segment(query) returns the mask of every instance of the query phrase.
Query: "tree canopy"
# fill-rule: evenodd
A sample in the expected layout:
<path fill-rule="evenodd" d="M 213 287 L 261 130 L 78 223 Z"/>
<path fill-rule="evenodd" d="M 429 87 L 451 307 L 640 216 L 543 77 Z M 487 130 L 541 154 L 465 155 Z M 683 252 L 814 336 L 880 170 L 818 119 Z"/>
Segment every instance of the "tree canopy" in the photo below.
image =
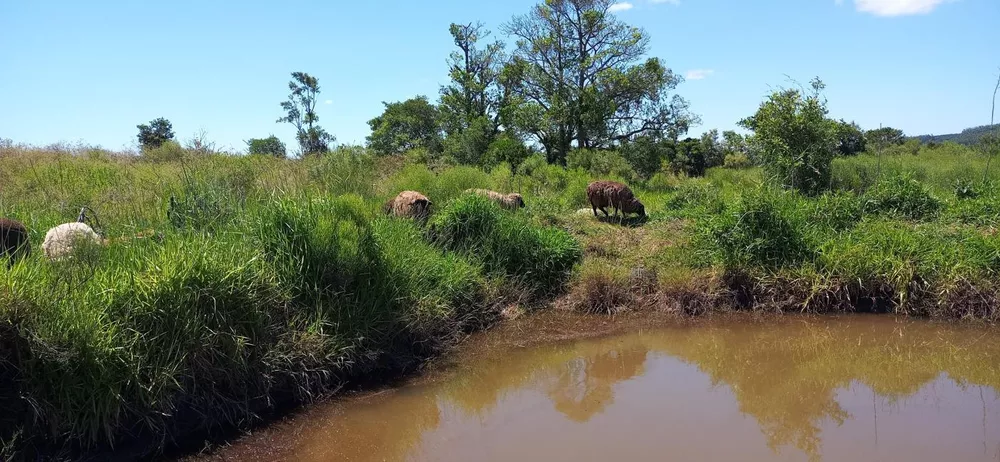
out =
<path fill-rule="evenodd" d="M 336 140 L 333 136 L 317 125 L 319 118 L 315 111 L 318 96 L 320 89 L 317 78 L 303 72 L 292 72 L 292 79 L 288 84 L 290 92 L 287 100 L 281 103 L 282 109 L 286 112 L 285 116 L 278 119 L 277 123 L 289 123 L 296 127 L 296 138 L 299 143 L 302 155 L 320 154 L 329 150 L 329 144 Z"/>
<path fill-rule="evenodd" d="M 373 133 L 367 137 L 368 146 L 377 153 L 383 155 L 396 154 L 418 148 L 424 148 L 436 153 L 441 150 L 441 131 L 437 107 L 430 103 L 426 96 L 418 96 L 402 102 L 384 103 L 385 108 L 384 113 L 368 121 Z"/>
<path fill-rule="evenodd" d="M 675 137 L 686 132 L 693 118 L 688 111 L 688 103 L 678 96 L 668 93 L 682 80 L 657 58 L 644 58 L 648 50 L 649 37 L 643 30 L 626 24 L 610 11 L 614 0 L 547 0 L 533 7 L 528 14 L 514 18 L 503 28 L 516 42 L 516 49 L 500 78 L 510 89 L 510 121 L 526 133 L 533 135 L 544 148 L 550 162 L 565 163 L 566 153 L 574 146 L 581 148 L 601 148 L 645 134 Z"/>

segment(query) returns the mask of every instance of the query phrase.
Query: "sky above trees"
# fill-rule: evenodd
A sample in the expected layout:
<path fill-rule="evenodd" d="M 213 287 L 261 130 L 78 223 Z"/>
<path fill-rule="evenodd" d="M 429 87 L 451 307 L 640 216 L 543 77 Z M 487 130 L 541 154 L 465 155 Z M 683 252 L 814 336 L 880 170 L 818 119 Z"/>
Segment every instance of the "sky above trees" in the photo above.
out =
<path fill-rule="evenodd" d="M 447 57 L 455 49 L 448 24 L 480 21 L 498 39 L 506 39 L 499 26 L 529 11 L 534 1 L 478 2 L 451 0 L 429 2 L 383 1 L 354 3 L 307 1 L 230 4 L 188 1 L 158 3 L 113 1 L 88 4 L 59 0 L 48 2 L 5 2 L 0 8 L 0 136 L 34 144 L 80 140 L 114 149 L 133 145 L 137 125 L 162 116 L 170 120 L 180 141 L 202 130 L 222 147 L 245 148 L 244 140 L 274 134 L 290 146 L 296 144 L 294 127 L 274 121 L 285 114 L 279 104 L 287 99 L 289 74 L 300 70 L 318 78 L 321 89 L 316 110 L 324 127 L 342 143 L 363 143 L 370 130 L 367 122 L 384 111 L 383 102 L 402 101 L 421 94 L 436 102 L 440 86 L 449 83 Z M 776 86 L 788 86 L 790 77 L 806 85 L 814 75 L 824 80 L 831 117 L 855 121 L 864 128 L 876 128 L 881 123 L 903 129 L 907 134 L 948 133 L 989 122 L 990 99 L 1000 65 L 995 45 L 1000 42 L 1000 2 L 993 0 L 773 0 L 759 2 L 726 0 L 632 0 L 615 4 L 614 11 L 624 22 L 643 28 L 650 37 L 649 54 L 686 79 L 676 88 L 703 122 L 690 131 L 693 136 L 711 128 L 734 129 Z"/>

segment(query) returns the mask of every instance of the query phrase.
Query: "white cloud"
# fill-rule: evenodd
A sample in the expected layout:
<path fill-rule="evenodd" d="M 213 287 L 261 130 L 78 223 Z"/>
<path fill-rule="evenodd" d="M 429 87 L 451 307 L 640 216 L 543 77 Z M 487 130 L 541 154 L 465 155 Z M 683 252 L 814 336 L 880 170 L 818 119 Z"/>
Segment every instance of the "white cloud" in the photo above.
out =
<path fill-rule="evenodd" d="M 328 105 L 331 104 L 332 104 L 333 101 L 329 99 L 325 100 L 324 103 Z"/>
<path fill-rule="evenodd" d="M 652 4 L 657 4 L 668 3 L 676 6 L 680 4 L 680 0 L 650 0 Z"/>
<path fill-rule="evenodd" d="M 614 13 L 629 10 L 633 8 L 633 4 L 626 2 L 616 3 L 611 5 L 608 9 L 609 12 Z"/>
<path fill-rule="evenodd" d="M 855 6 L 858 11 L 863 12 L 870 13 L 877 16 L 897 16 L 923 14 L 929 13 L 942 4 L 950 0 L 854 0 Z"/>
<path fill-rule="evenodd" d="M 689 80 L 700 80 L 704 79 L 713 74 L 714 74 L 714 70 L 710 69 L 694 69 L 686 72 L 685 78 Z"/>

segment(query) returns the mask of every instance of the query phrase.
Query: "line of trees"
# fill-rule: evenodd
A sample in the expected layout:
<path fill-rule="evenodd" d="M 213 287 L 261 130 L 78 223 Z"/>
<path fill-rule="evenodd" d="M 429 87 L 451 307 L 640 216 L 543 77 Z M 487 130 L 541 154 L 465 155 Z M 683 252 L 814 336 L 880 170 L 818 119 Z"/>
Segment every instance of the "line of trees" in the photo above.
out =
<path fill-rule="evenodd" d="M 550 163 L 564 164 L 571 149 L 604 149 L 622 146 L 642 137 L 677 140 L 698 119 L 690 112 L 688 102 L 672 92 L 682 80 L 656 57 L 647 57 L 650 36 L 643 30 L 626 24 L 611 12 L 612 0 L 548 0 L 504 24 L 501 29 L 515 45 L 509 52 L 502 41 L 489 41 L 490 33 L 480 23 L 451 25 L 450 30 L 456 49 L 448 58 L 450 83 L 441 87 L 437 106 L 423 96 L 396 103 L 385 103 L 385 112 L 369 122 L 373 133 L 366 139 L 370 148 L 383 156 L 420 147 L 455 162 L 481 165 L 517 159 L 524 151 L 510 153 L 501 148 L 515 146 L 514 140 L 541 148 Z"/>
<path fill-rule="evenodd" d="M 613 168 L 627 176 L 646 178 L 664 170 L 698 177 L 712 167 L 762 165 L 787 186 L 814 193 L 829 182 L 829 165 L 833 156 L 851 156 L 871 148 L 877 151 L 906 142 L 902 131 L 887 127 L 865 132 L 855 122 L 828 119 L 822 80 L 814 79 L 809 87 L 777 90 L 762 103 L 755 114 L 740 121 L 739 125 L 753 133 L 747 137 L 733 131 L 710 130 L 698 138 L 685 137 L 691 126 L 700 122 L 685 99 L 673 92 L 682 80 L 658 58 L 648 56 L 650 36 L 642 29 L 628 25 L 612 12 L 613 0 L 545 0 L 500 26 L 512 48 L 494 39 L 481 23 L 451 24 L 449 31 L 455 46 L 447 59 L 449 82 L 440 87 L 436 102 L 421 94 L 404 101 L 383 102 L 384 112 L 368 121 L 371 133 L 366 139 L 367 148 L 378 156 L 417 152 L 423 160 L 492 167 L 504 162 L 516 167 L 535 152 L 542 152 L 548 162 L 562 165 Z M 292 72 L 287 100 L 280 103 L 284 115 L 276 121 L 294 126 L 300 156 L 326 153 L 337 139 L 320 126 L 316 109 L 320 88 L 317 78 L 303 72 Z M 144 152 L 159 149 L 174 137 L 169 121 L 160 118 L 139 127 L 139 140 Z M 288 149 L 276 136 L 246 141 L 249 154 L 285 157 Z"/>

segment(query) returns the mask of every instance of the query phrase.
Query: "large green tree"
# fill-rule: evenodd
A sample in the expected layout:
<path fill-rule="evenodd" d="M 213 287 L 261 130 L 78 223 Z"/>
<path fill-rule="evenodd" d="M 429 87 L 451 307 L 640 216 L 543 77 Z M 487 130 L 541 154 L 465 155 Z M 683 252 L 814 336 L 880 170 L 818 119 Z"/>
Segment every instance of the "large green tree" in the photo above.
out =
<path fill-rule="evenodd" d="M 564 163 L 566 154 L 574 145 L 580 148 L 601 148 L 642 135 L 652 134 L 674 138 L 686 132 L 692 120 L 686 100 L 670 93 L 682 79 L 656 58 L 643 59 L 648 50 L 649 38 L 643 30 L 627 25 L 610 11 L 615 0 L 546 0 L 524 15 L 513 18 L 503 29 L 516 40 L 516 51 L 500 78 L 511 88 L 509 119 L 525 132 L 532 134 L 545 149 L 550 162 Z"/>
<path fill-rule="evenodd" d="M 286 112 L 285 116 L 278 119 L 277 123 L 290 123 L 297 129 L 296 138 L 299 143 L 302 155 L 320 154 L 329 150 L 329 144 L 335 142 L 335 137 L 327 132 L 317 124 L 319 118 L 315 110 L 320 89 L 317 78 L 303 72 L 292 72 L 292 79 L 288 85 L 290 92 L 288 100 L 281 103 L 282 109 Z"/>
<path fill-rule="evenodd" d="M 830 167 L 836 146 L 835 122 L 826 117 L 828 112 L 825 99 L 820 96 L 825 86 L 819 78 L 811 80 L 811 91 L 800 89 L 785 89 L 773 92 L 760 106 L 755 114 L 740 121 L 739 125 L 755 132 L 750 139 L 751 149 L 759 155 L 759 160 L 772 177 L 783 185 L 797 189 L 804 193 L 813 194 L 828 186 L 830 178 Z"/>
<path fill-rule="evenodd" d="M 439 152 L 441 148 L 441 130 L 438 111 L 437 107 L 429 102 L 427 97 L 421 95 L 402 102 L 384 103 L 385 109 L 383 114 L 372 119 L 368 122 L 372 132 L 367 138 L 368 147 L 380 155 L 398 154 L 417 148 L 425 148 L 432 152 Z"/>

